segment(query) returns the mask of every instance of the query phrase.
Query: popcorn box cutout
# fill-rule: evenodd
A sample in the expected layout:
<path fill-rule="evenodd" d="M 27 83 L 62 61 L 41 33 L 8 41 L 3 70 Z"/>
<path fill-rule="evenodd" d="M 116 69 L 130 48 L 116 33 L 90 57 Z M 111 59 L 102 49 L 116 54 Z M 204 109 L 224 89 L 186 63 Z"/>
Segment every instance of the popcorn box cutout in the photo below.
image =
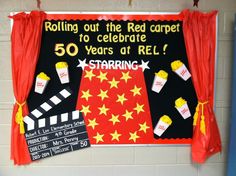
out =
<path fill-rule="evenodd" d="M 177 61 L 173 61 L 171 64 L 172 70 L 180 77 L 185 81 L 187 81 L 191 76 L 191 75 L 187 68 L 180 60 L 175 60 Z"/>
<path fill-rule="evenodd" d="M 183 118 L 186 119 L 190 117 L 191 115 L 191 113 L 188 106 L 187 101 L 186 101 L 181 97 L 179 98 L 175 101 L 176 108 Z"/>
<path fill-rule="evenodd" d="M 154 129 L 154 133 L 160 137 L 167 129 L 172 123 L 172 120 L 166 115 L 165 115 L 161 117 L 158 122 Z"/>
<path fill-rule="evenodd" d="M 180 68 L 175 71 L 184 81 L 187 81 L 191 76 L 190 72 L 188 70 L 185 65 L 182 65 Z"/>
<path fill-rule="evenodd" d="M 64 84 L 69 83 L 69 77 L 68 64 L 65 62 L 58 62 L 56 65 L 56 70 L 61 83 Z"/>
<path fill-rule="evenodd" d="M 153 91 L 159 93 L 164 86 L 167 81 L 168 76 L 168 72 L 167 74 L 164 70 L 161 70 L 157 73 L 155 73 L 154 82 L 153 80 L 152 89 Z"/>
<path fill-rule="evenodd" d="M 45 90 L 48 83 L 50 79 L 45 73 L 41 72 L 38 76 L 37 74 L 35 86 L 35 92 L 41 94 L 43 94 L 44 90 Z"/>

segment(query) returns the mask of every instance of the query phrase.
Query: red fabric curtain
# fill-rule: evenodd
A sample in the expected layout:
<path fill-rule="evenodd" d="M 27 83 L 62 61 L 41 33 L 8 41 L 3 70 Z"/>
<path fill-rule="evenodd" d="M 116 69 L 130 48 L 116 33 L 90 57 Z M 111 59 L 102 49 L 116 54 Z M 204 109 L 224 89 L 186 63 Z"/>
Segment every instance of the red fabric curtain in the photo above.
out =
<path fill-rule="evenodd" d="M 194 86 L 195 88 L 198 99 L 198 103 L 194 117 L 194 127 L 192 145 L 192 158 L 194 162 L 203 163 L 209 157 L 214 154 L 221 151 L 221 141 L 218 128 L 213 110 L 214 88 L 214 74 L 215 60 L 216 38 L 216 19 L 217 11 L 213 11 L 209 13 L 202 13 L 197 11 L 191 12 L 188 10 L 182 11 L 183 17 L 183 29 L 186 48 L 187 53 Z"/>
<path fill-rule="evenodd" d="M 12 116 L 11 153 L 11 159 L 14 160 L 14 164 L 26 164 L 31 162 L 30 156 L 28 150 L 24 135 L 24 131 L 23 116 L 28 114 L 28 110 L 26 101 L 32 85 L 34 78 L 34 74 L 39 54 L 41 43 L 42 29 L 43 21 L 46 17 L 46 13 L 39 11 L 32 11 L 29 15 L 23 12 L 15 15 L 11 17 L 14 21 L 13 25 L 11 38 L 12 50 L 12 74 L 14 95 L 17 102 L 14 105 Z"/>

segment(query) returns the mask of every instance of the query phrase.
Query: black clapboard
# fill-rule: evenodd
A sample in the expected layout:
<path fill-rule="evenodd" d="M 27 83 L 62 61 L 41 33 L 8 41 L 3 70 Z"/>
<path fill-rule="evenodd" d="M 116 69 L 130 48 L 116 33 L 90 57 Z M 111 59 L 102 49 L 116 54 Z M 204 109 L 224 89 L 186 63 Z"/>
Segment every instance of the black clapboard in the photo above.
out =
<path fill-rule="evenodd" d="M 71 112 L 62 114 L 39 119 L 35 123 L 35 128 L 31 130 L 25 132 L 25 136 L 29 151 L 32 161 L 41 159 L 57 155 L 64 153 L 73 151 L 85 148 L 90 147 L 90 144 L 83 117 L 81 112 L 77 111 L 73 111 Z"/>

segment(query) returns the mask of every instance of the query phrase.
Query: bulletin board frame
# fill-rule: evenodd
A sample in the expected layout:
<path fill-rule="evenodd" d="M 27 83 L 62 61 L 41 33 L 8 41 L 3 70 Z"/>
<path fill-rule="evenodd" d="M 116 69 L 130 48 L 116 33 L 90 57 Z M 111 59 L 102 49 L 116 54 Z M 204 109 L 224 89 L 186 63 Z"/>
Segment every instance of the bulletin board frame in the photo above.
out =
<path fill-rule="evenodd" d="M 67 15 L 71 15 L 72 18 L 73 16 L 74 15 L 84 15 L 88 14 L 95 15 L 103 15 L 101 14 L 108 15 L 108 14 L 115 15 L 153 15 L 169 15 L 173 16 L 179 14 L 179 12 L 66 12 L 57 11 L 53 12 L 45 12 L 47 13 L 49 17 L 47 18 L 49 19 L 53 18 L 59 15 L 60 16 L 62 15 L 60 14 Z M 129 144 L 118 144 L 114 145 L 91 145 L 93 146 L 100 147 L 104 146 L 108 147 L 117 146 L 159 146 L 159 145 L 163 146 L 163 144 L 140 144 L 133 145 Z M 218 17 L 217 15 L 216 34 L 216 49 L 215 70 L 215 76 L 216 74 L 217 76 L 216 64 L 217 66 L 217 61 L 218 55 L 217 57 L 218 39 Z M 13 12 L 9 14 L 12 15 L 19 13 L 17 12 Z M 190 145 L 188 144 L 173 144 L 176 145 Z M 215 84 L 214 88 L 215 88 L 216 84 L 216 75 L 214 83 Z M 13 24 L 13 20 L 11 20 L 11 28 Z M 215 106 L 215 99 L 214 101 L 214 108 Z M 169 144 L 164 144 L 165 145 L 170 145 L 171 143 Z M 216 95 L 216 93 L 214 89 L 214 91 Z"/>

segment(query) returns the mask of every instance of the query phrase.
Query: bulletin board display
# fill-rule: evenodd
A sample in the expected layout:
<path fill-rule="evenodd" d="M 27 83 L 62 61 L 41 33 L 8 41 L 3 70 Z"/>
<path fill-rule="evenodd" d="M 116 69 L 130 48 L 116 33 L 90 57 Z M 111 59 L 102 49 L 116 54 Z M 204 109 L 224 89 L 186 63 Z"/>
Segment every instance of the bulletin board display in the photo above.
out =
<path fill-rule="evenodd" d="M 72 130 L 67 133 L 57 133 L 61 135 L 62 143 L 56 143 L 63 145 L 66 137 L 70 146 L 68 150 L 73 148 L 73 143 L 78 142 L 82 148 L 91 145 L 112 145 L 127 144 L 131 145 L 150 144 L 191 144 L 193 125 L 193 117 L 197 101 L 185 48 L 182 26 L 182 20 L 180 15 L 136 14 L 49 14 L 44 22 L 40 54 L 36 69 L 34 83 L 27 101 L 31 115 L 25 126 L 29 139 L 33 134 L 38 135 L 38 130 L 42 128 L 50 134 L 54 134 L 53 127 L 59 123 L 66 123 L 60 126 Z"/>

